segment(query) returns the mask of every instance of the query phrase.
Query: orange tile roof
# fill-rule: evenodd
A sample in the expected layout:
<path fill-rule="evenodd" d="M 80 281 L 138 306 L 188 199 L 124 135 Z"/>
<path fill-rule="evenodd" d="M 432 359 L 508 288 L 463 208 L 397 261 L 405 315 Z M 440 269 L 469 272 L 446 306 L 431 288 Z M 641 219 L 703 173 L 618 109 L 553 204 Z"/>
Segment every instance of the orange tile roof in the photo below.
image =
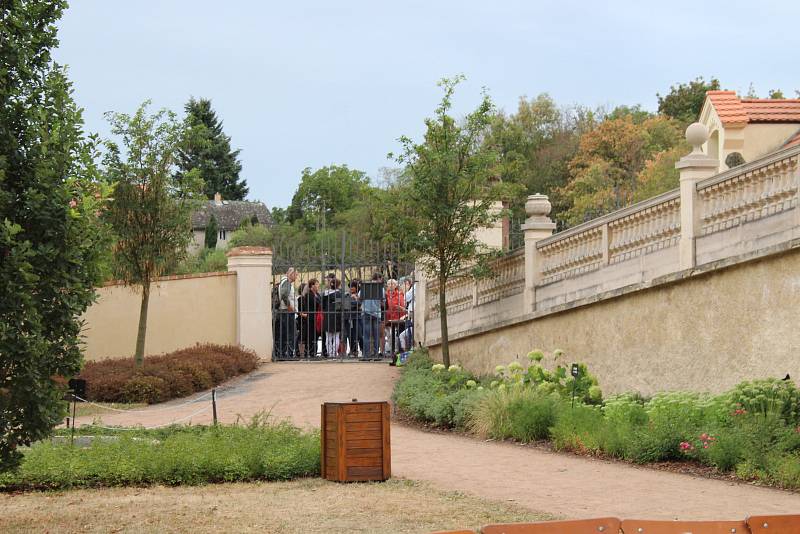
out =
<path fill-rule="evenodd" d="M 706 94 L 724 125 L 744 125 L 748 123 L 791 122 L 800 122 L 800 99 L 740 99 L 734 91 L 707 91 Z"/>

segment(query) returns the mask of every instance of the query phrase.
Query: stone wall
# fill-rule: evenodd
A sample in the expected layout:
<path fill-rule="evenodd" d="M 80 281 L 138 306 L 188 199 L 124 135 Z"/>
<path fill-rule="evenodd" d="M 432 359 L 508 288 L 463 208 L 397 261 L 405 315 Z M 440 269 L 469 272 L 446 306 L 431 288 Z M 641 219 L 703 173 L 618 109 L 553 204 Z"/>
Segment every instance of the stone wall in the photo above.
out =
<path fill-rule="evenodd" d="M 792 318 L 800 311 L 800 260 L 797 252 L 800 235 L 800 147 L 787 148 L 737 168 L 715 175 L 719 163 L 701 152 L 698 146 L 707 139 L 707 132 L 695 130 L 686 134 L 695 151 L 680 161 L 681 188 L 553 235 L 547 198 L 537 194 L 528 198 L 524 253 L 498 260 L 495 279 L 476 281 L 464 276 L 448 282 L 446 298 L 452 358 L 481 373 L 535 348 L 567 350 L 573 360 L 587 361 L 610 391 L 634 389 L 648 394 L 660 389 L 720 390 L 748 377 L 791 374 L 800 377 L 800 338 Z M 441 350 L 437 283 L 427 281 L 418 298 L 417 319 L 425 343 L 436 356 Z M 486 293 L 486 286 L 501 289 Z"/>
<path fill-rule="evenodd" d="M 712 269 L 698 274 L 682 273 L 649 287 L 632 287 L 627 291 L 617 291 L 603 299 L 581 303 L 559 312 L 521 318 L 495 327 L 455 337 L 450 346 L 451 359 L 478 373 L 490 373 L 497 364 L 506 364 L 518 357 L 526 364 L 525 356 L 532 349 L 564 349 L 566 362 L 579 361 L 587 363 L 606 393 L 634 390 L 647 394 L 665 390 L 683 389 L 720 392 L 742 380 L 772 376 L 783 377 L 787 373 L 800 378 L 800 332 L 797 325 L 800 299 L 800 242 L 795 242 L 790 250 L 728 267 Z M 430 346 L 433 358 L 441 358 L 441 344 Z"/>
<path fill-rule="evenodd" d="M 198 343 L 235 344 L 253 350 L 263 359 L 271 357 L 273 343 L 270 281 L 272 277 L 272 251 L 263 247 L 237 247 L 228 252 L 228 272 L 164 277 L 153 284 L 149 301 L 145 355 L 153 355 L 193 346 Z M 109 284 L 97 290 L 98 300 L 84 313 L 83 350 L 86 360 L 134 357 L 142 295 L 132 288 L 119 284 Z"/>

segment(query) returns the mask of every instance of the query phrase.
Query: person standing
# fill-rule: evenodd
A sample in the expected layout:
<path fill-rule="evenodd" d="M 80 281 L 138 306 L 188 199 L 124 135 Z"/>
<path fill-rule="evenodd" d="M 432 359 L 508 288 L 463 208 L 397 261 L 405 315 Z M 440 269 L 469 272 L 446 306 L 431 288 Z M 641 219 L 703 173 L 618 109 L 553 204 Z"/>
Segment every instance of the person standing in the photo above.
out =
<path fill-rule="evenodd" d="M 325 293 L 323 299 L 324 327 L 325 335 L 326 353 L 328 358 L 334 358 L 338 356 L 340 352 L 340 346 L 342 326 L 342 293 L 340 289 L 340 282 L 334 278 L 329 280 L 329 288 Z"/>
<path fill-rule="evenodd" d="M 291 359 L 297 357 L 294 350 L 296 333 L 295 324 L 295 316 L 297 305 L 294 283 L 297 278 L 298 274 L 294 267 L 290 267 L 287 271 L 286 275 L 279 281 L 278 293 L 280 301 L 279 310 L 278 309 L 280 319 L 279 348 L 278 354 L 280 358 L 287 359 Z"/>
<path fill-rule="evenodd" d="M 385 316 L 386 322 L 386 326 L 385 330 L 388 330 L 390 339 L 388 341 L 389 349 L 394 357 L 397 346 L 397 334 L 399 330 L 400 322 L 401 318 L 405 315 L 405 301 L 404 294 L 400 289 L 398 283 L 394 278 L 387 281 L 386 300 L 386 312 Z"/>
<path fill-rule="evenodd" d="M 407 351 L 414 345 L 413 334 L 414 306 L 414 296 L 415 290 L 413 278 L 409 277 L 404 280 L 405 296 L 404 295 L 406 309 L 404 329 L 400 335 L 400 345 L 403 352 Z"/>
<path fill-rule="evenodd" d="M 317 279 L 312 278 L 308 283 L 299 300 L 300 337 L 299 350 L 299 356 L 306 359 L 315 358 L 317 351 L 317 346 L 318 334 L 316 325 L 316 321 L 317 314 L 320 310 L 320 300 L 318 292 L 319 284 Z"/>
<path fill-rule="evenodd" d="M 349 345 L 349 355 L 352 357 L 358 357 L 359 351 L 364 351 L 363 330 L 361 312 L 361 305 L 359 301 L 359 283 L 356 279 L 349 283 L 349 305 L 346 316 L 347 322 L 346 328 Z"/>
<path fill-rule="evenodd" d="M 380 341 L 379 336 L 381 328 L 381 320 L 383 304 L 385 300 L 385 292 L 382 286 L 380 274 L 375 272 L 372 277 L 372 282 L 379 284 L 377 295 L 373 294 L 365 294 L 365 288 L 362 286 L 359 297 L 362 303 L 364 334 L 364 359 L 373 359 L 379 356 L 380 352 Z"/>

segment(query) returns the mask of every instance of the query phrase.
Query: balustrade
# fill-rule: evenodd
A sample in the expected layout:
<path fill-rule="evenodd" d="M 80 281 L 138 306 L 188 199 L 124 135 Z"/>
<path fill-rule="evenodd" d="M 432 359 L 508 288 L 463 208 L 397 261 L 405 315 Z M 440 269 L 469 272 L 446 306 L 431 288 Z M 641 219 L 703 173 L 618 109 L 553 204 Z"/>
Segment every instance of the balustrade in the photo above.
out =
<path fill-rule="evenodd" d="M 613 220 L 608 223 L 609 245 L 609 263 L 616 263 L 661 249 L 677 245 L 680 238 L 680 198 L 676 197 Z"/>
<path fill-rule="evenodd" d="M 545 284 L 581 275 L 598 269 L 602 266 L 604 253 L 603 248 L 603 231 L 602 226 L 597 226 L 578 233 L 574 233 L 563 238 L 548 242 L 538 249 L 540 261 L 541 283 Z"/>
<path fill-rule="evenodd" d="M 706 235 L 725 230 L 734 226 L 759 219 L 797 207 L 798 176 L 798 162 L 800 158 L 795 155 L 759 168 L 698 188 L 701 214 L 701 235 Z"/>

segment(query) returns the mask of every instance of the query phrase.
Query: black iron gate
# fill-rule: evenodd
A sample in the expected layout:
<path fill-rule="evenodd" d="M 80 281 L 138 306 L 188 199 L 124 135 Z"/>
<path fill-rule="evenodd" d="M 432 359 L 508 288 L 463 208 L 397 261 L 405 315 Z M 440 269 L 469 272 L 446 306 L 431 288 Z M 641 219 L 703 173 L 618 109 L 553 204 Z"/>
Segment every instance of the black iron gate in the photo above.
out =
<path fill-rule="evenodd" d="M 394 363 L 398 355 L 414 346 L 413 311 L 416 289 L 413 256 L 396 243 L 374 241 L 341 232 L 318 239 L 311 243 L 278 242 L 273 247 L 273 277 L 272 284 L 274 345 L 273 361 L 315 360 L 364 361 L 388 360 Z"/>

